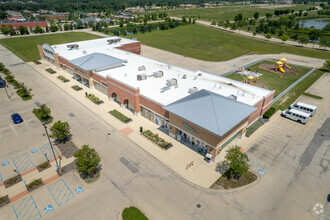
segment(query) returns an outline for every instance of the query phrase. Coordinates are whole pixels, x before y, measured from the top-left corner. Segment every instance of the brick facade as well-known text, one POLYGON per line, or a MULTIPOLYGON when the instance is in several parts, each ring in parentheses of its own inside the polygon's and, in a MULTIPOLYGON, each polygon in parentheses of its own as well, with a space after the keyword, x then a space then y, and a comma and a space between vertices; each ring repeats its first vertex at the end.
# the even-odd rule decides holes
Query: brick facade
POLYGON ((120 98, 120 102, 123 106, 125 104, 125 100, 127 100, 131 103, 132 103, 134 110, 134 112, 139 113, 140 111, 140 98, 139 94, 140 90, 138 88, 136 89, 129 87, 121 83, 116 81, 113 79, 108 77, 107 80, 109 95, 109 96, 111 99, 114 95, 115 94, 120 98))
POLYGON ((92 76, 93 79, 98 82, 102 84, 103 85, 108 86, 107 79, 103 77, 93 73, 92 76))
POLYGON ((125 44, 119 47, 116 47, 116 49, 119 49, 130 52, 140 55, 141 51, 141 42, 136 42, 129 44, 125 44))
POLYGON ((156 103, 155 102, 148 99, 142 96, 140 96, 140 104, 155 112, 160 115, 166 118, 169 118, 169 112, 164 109, 163 109, 161 105, 156 103))
POLYGON ((18 30, 19 26, 24 26, 30 28, 30 27, 34 28, 37 24, 38 25, 43 28, 46 28, 47 26, 47 22, 43 21, 37 21, 33 22, 15 22, 1 23, 1 26, 4 25, 7 27, 11 26, 14 28, 12 29, 18 30))

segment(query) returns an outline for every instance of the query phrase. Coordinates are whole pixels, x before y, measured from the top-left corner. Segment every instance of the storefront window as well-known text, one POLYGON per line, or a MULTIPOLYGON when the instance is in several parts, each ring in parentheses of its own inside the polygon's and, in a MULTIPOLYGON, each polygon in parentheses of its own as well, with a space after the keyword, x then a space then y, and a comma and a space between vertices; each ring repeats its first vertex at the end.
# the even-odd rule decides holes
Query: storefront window
POLYGON ((164 129, 168 130, 168 121, 164 118, 161 117, 157 115, 153 112, 141 106, 141 116, 142 116, 156 124, 161 127, 166 128, 164 129))
POLYGON ((108 87, 102 84, 95 81, 94 82, 94 88, 104 94, 108 96, 108 87))

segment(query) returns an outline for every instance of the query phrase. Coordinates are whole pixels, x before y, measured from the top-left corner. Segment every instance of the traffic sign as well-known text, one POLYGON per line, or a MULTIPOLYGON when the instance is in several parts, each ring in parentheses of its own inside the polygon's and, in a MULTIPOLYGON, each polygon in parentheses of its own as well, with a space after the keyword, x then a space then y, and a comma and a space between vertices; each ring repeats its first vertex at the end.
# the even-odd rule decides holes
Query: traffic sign
POLYGON ((75 189, 76 193, 79 194, 84 191, 82 187, 79 187, 75 189))
POLYGON ((54 210, 53 206, 52 205, 48 205, 48 206, 44 208, 45 212, 48 213, 52 211, 53 210, 54 210))

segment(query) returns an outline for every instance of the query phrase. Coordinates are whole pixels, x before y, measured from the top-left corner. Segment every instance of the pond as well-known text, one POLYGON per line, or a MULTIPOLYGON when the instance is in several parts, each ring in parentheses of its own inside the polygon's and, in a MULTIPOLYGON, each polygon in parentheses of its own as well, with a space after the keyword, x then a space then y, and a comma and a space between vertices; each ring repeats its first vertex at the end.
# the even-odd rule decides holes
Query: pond
POLYGON ((314 26, 316 30, 317 29, 323 29, 329 22, 330 24, 330 19, 324 19, 322 20, 302 20, 298 22, 299 24, 299 26, 304 27, 311 28, 309 27, 314 26))

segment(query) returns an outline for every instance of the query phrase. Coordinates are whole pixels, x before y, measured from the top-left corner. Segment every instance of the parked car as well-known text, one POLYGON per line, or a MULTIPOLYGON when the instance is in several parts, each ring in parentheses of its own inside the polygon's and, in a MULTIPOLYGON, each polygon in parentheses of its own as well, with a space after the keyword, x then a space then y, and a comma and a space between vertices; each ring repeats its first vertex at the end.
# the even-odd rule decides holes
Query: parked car
POLYGON ((298 122, 304 124, 306 124, 309 118, 310 114, 294 109, 289 109, 291 110, 287 110, 283 111, 281 115, 284 117, 285 117, 298 122))
POLYGON ((314 115, 317 108, 316 106, 310 105, 302 102, 298 102, 298 103, 290 105, 290 109, 294 109, 305 112, 306 113, 310 114, 310 117, 314 115))
POLYGON ((15 113, 11 115, 12 120, 14 124, 18 124, 24 121, 23 120, 22 117, 17 113, 15 113))
POLYGON ((0 77, 0 88, 2 88, 6 86, 6 85, 5 81, 1 78, 1 75, 0 77))

